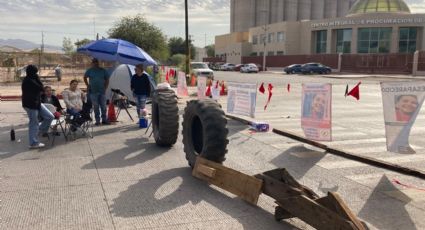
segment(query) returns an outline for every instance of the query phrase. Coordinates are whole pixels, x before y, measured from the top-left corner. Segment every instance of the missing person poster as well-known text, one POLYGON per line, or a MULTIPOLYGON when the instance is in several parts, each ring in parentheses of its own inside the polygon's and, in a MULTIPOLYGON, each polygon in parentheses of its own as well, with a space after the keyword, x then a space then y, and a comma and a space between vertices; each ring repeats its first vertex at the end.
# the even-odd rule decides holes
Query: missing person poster
POLYGON ((188 91, 186 79, 186 76, 184 72, 178 72, 177 92, 177 95, 180 96, 187 97, 188 95, 188 91))
POLYGON ((306 137, 311 140, 324 141, 332 141, 331 113, 332 95, 332 85, 330 84, 308 83, 310 84, 302 84, 302 97, 301 126, 303 130, 306 137))
POLYGON ((227 111, 227 112, 233 114, 237 114, 246 116, 255 117, 255 112, 257 92, 257 85, 249 83, 242 83, 228 82, 228 87, 227 111))
POLYGON ((425 97, 425 82, 382 82, 381 87, 383 103, 385 126, 387 147, 387 151, 401 153, 415 153, 415 150, 410 146, 409 141, 410 132, 422 105, 425 97))
POLYGON ((197 79, 197 91, 198 99, 203 99, 207 98, 206 95, 206 91, 207 77, 202 76, 198 76, 197 79))

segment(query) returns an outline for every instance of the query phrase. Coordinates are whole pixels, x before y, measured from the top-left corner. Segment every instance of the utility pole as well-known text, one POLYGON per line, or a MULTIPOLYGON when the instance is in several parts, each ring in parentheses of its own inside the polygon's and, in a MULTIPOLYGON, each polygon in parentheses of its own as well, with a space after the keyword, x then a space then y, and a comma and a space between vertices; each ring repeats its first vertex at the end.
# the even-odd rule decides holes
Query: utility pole
POLYGON ((186 75, 190 75, 190 54, 189 37, 188 19, 188 0, 185 0, 185 30, 186 48, 186 75))
POLYGON ((262 67, 264 72, 266 69, 266 47, 268 35, 267 34, 268 28, 267 24, 268 22, 267 18, 268 11, 266 6, 266 0, 264 0, 264 10, 262 10, 264 13, 264 26, 262 28, 264 32, 264 39, 263 46, 264 44, 263 51, 263 65, 262 67))
POLYGON ((39 63, 38 65, 40 70, 41 70, 42 56, 42 55, 44 51, 44 33, 45 32, 41 31, 41 36, 42 34, 41 39, 42 37, 41 41, 41 45, 39 55, 39 63))
POLYGON ((95 16, 93 19, 93 31, 94 39, 97 40, 98 40, 99 35, 98 34, 97 32, 96 34, 96 25, 95 16))

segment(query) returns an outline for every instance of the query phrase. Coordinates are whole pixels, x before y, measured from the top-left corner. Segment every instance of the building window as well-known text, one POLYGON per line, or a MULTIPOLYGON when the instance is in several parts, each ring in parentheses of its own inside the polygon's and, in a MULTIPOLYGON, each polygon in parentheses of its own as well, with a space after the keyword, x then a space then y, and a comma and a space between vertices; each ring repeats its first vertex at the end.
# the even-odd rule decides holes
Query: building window
POLYGON ((260 42, 261 44, 265 44, 266 42, 266 34, 261 34, 260 37, 260 42))
POLYGON ((269 51, 267 54, 267 56, 274 56, 274 51, 269 51))
POLYGON ((274 42, 274 38, 275 34, 273 33, 269 33, 268 36, 268 43, 273 43, 274 42))
POLYGON ((360 28, 358 31, 358 53, 390 53, 391 38, 392 28, 360 28))
POLYGON ((336 52, 339 53, 351 53, 351 49, 352 33, 352 29, 338 29, 336 32, 337 37, 336 48, 336 52))
POLYGON ((253 52, 249 55, 252 56, 257 56, 257 53, 255 52, 253 52))
POLYGON ((277 51, 276 54, 277 56, 281 56, 284 55, 284 51, 277 51))
POLYGON ((252 42, 254 45, 258 44, 258 36, 257 35, 253 35, 252 38, 252 42))
POLYGON ((277 40, 276 38, 277 42, 283 42, 284 40, 284 32, 277 32, 277 40))
POLYGON ((323 30, 319 31, 315 31, 316 37, 315 35, 316 40, 315 45, 315 50, 317 54, 324 53, 326 53, 327 37, 327 30, 323 30))
POLYGON ((259 56, 263 56, 265 54, 263 52, 259 52, 259 56))
POLYGON ((414 53, 416 50, 417 30, 417 28, 415 27, 407 27, 403 28, 400 28, 399 33, 399 52, 402 53, 414 53))

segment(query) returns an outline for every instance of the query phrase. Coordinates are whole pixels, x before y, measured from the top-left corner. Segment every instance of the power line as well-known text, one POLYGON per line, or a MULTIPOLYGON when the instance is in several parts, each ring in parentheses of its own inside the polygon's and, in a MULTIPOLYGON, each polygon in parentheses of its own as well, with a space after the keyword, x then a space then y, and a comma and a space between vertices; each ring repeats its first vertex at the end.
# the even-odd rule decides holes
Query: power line
MULTIPOLYGON (((70 35, 87 36, 92 36, 92 34, 76 33, 65 32, 59 31, 55 31, 47 30, 49 31, 44 31, 44 33, 57 34, 70 35)), ((5 29, 1 28, 1 31, 4 32, 10 32, 27 33, 40 33, 40 31, 38 30, 27 30, 9 29, 5 29)))

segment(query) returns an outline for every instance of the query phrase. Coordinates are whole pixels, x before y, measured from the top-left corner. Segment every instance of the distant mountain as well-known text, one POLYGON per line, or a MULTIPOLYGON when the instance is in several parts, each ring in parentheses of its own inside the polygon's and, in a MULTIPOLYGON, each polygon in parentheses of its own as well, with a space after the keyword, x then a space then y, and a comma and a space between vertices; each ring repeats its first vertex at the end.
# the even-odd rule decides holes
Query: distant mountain
MULTIPOLYGON (((27 51, 32 50, 38 48, 40 48, 40 44, 36 44, 36 43, 21 39, 0 39, 0 46, 10 46, 23 50, 27 51)), ((62 47, 50 45, 45 44, 45 50, 47 51, 58 52, 62 52, 62 47)))

